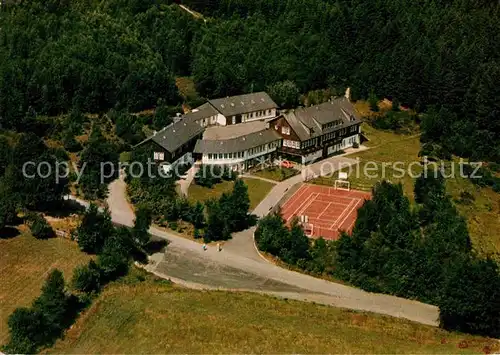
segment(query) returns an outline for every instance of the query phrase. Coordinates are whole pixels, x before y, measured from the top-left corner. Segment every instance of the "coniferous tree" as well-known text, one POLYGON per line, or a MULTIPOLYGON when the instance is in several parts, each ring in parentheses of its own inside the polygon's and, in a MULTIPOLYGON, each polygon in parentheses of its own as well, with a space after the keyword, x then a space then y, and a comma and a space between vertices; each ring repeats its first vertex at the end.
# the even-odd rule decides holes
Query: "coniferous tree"
POLYGON ((236 179, 231 194, 222 196, 219 203, 220 203, 228 222, 231 231, 239 231, 244 229, 248 226, 249 216, 248 214, 250 206, 250 202, 248 194, 248 186, 240 179, 236 179))
POLYGON ((5 351, 9 353, 24 354, 36 353, 38 347, 43 341, 43 335, 41 331, 45 325, 44 321, 40 312, 31 308, 18 308, 8 317, 8 324, 10 335, 9 343, 5 347, 5 351))
POLYGON ((118 168, 119 155, 115 146, 106 139, 97 125, 94 125, 87 145, 81 154, 80 165, 83 173, 80 180, 84 194, 88 197, 93 198, 100 198, 105 196, 107 192, 107 188, 106 184, 115 179, 118 175, 118 168))
POLYGON ((288 232, 283 219, 279 213, 272 213, 260 219, 255 234, 255 238, 259 250, 270 253, 279 257, 281 251, 288 236, 288 232))
POLYGON ((149 230, 152 220, 151 211, 145 207, 141 206, 136 210, 136 217, 134 225, 132 230, 132 234, 136 243, 140 246, 143 247, 147 245, 150 239, 149 230))
POLYGON ((219 240, 227 240, 231 238, 231 231, 228 225, 227 220, 227 216, 224 215, 225 210, 221 207, 221 202, 216 200, 210 200, 206 202, 208 218, 207 216, 207 224, 205 229, 204 240, 205 242, 209 242, 219 240))
POLYGON ((90 293, 99 291, 101 286, 101 279, 100 270, 95 261, 92 260, 86 265, 76 267, 73 274, 72 283, 73 288, 81 292, 90 293))
POLYGON ((368 100, 370 106, 370 110, 374 112, 378 112, 379 110, 378 103, 378 99, 376 95, 373 90, 372 90, 369 95, 368 100))
POLYGON ((196 229, 201 228, 204 226, 205 222, 205 217, 204 212, 205 208, 201 202, 197 201, 191 208, 191 213, 190 220, 193 225, 196 229))
POLYGON ((287 247, 287 251, 284 256, 284 260, 292 264, 296 264, 300 261, 305 261, 308 257, 309 245, 309 241, 299 223, 298 219, 294 219, 291 224, 289 235, 289 244, 287 247))
POLYGON ((31 227, 30 227, 32 235, 38 239, 46 239, 50 238, 54 236, 54 232, 52 228, 45 218, 44 217, 40 215, 35 213, 31 221, 31 227))
POLYGON ((16 195, 12 193, 12 189, 9 185, 9 180, 2 178, 0 178, 0 229, 2 229, 7 225, 13 222, 16 216, 16 195))
POLYGON ((83 251, 96 254, 100 253, 107 239, 108 239, 114 234, 114 228, 111 221, 110 211, 106 210, 102 213, 100 212, 96 204, 90 204, 89 208, 85 212, 82 220, 77 230, 78 244, 83 251))
POLYGON ((108 282, 126 274, 128 271, 129 267, 131 247, 130 243, 131 235, 127 228, 120 228, 113 236, 107 239, 101 253, 99 254, 97 263, 102 272, 103 279, 104 282, 108 282))
POLYGON ((500 334, 500 271, 496 262, 490 259, 482 260, 469 256, 464 256, 452 265, 447 273, 438 304, 440 311, 440 323, 445 329, 478 334, 498 338, 500 334))
POLYGON ((42 329, 45 339, 49 340, 59 336, 63 329, 65 329, 66 323, 68 299, 65 292, 65 282, 62 272, 56 269, 51 272, 42 288, 41 295, 33 302, 33 309, 41 314, 43 318, 44 327, 42 329))

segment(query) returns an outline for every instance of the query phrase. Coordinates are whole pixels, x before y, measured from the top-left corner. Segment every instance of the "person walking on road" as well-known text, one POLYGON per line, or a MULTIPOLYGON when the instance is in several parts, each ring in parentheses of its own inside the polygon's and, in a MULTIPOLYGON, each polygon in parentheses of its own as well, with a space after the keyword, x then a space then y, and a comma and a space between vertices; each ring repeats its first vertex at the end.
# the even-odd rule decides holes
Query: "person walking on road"
POLYGON ((207 250, 207 246, 205 242, 202 247, 205 252, 207 250))
POLYGON ((221 250, 221 244, 219 243, 217 243, 217 251, 220 252, 221 250))

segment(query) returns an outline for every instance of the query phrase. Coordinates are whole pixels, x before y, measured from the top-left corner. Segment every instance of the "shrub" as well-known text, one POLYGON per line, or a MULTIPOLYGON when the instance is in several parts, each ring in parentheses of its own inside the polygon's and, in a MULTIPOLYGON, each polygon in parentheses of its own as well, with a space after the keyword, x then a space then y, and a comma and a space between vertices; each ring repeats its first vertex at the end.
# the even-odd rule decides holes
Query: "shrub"
POLYGON ((152 218, 151 211, 147 208, 141 205, 136 212, 136 217, 134 225, 132 232, 135 242, 139 244, 139 246, 144 247, 150 241, 149 229, 152 222, 152 218))
POLYGON ((178 223, 175 221, 173 221, 169 223, 168 226, 171 229, 175 231, 178 229, 178 223))
POLYGON ((41 313, 35 310, 28 308, 18 308, 8 317, 8 325, 10 332, 10 341, 5 347, 4 351, 8 353, 25 354, 36 353, 38 346, 42 342, 40 330, 43 326, 43 319, 41 313))
POLYGON ((230 167, 227 167, 225 166, 221 168, 222 170, 222 179, 226 181, 235 181, 238 176, 237 172, 232 170, 230 167))
POLYGON ((114 280, 119 277, 124 275, 128 272, 129 266, 129 257, 127 253, 123 249, 117 242, 111 239, 106 242, 106 244, 98 258, 98 265, 101 270, 103 278, 105 282, 114 280))
POLYGON ((100 212, 98 208, 95 204, 91 204, 85 212, 84 216, 77 230, 78 242, 80 248, 86 252, 91 253, 100 253, 105 242, 113 233, 114 229, 109 211, 100 212))
POLYGON ((81 144, 76 140, 74 134, 70 131, 68 130, 64 135, 63 140, 62 142, 65 149, 70 152, 77 152, 81 150, 82 148, 81 144))
POLYGON ((55 339, 60 336, 62 332, 68 325, 69 316, 68 298, 65 292, 65 282, 61 271, 56 269, 51 272, 42 288, 42 293, 33 303, 31 308, 18 308, 9 316, 8 323, 10 334, 10 340, 4 349, 9 353, 35 353, 39 347, 52 344, 55 339))
POLYGON ((95 262, 92 260, 86 265, 80 266, 75 268, 72 280, 72 284, 73 288, 81 292, 90 293, 99 291, 101 286, 100 281, 100 272, 99 268, 95 262))
POLYGON ((378 103, 378 99, 373 90, 369 93, 368 102, 370 106, 371 111, 376 112, 380 111, 379 110, 378 103))
POLYGON ((233 181, 237 179, 238 173, 234 171, 229 167, 225 166, 210 165, 201 166, 198 172, 195 177, 196 184, 202 186, 210 188, 214 185, 219 183, 223 180, 228 181, 233 181))
POLYGON ((195 228, 193 234, 194 239, 200 239, 202 236, 199 229, 197 228, 195 228))
POLYGON ((52 228, 49 223, 48 223, 44 217, 38 214, 34 214, 30 217, 32 218, 31 231, 32 234, 35 238, 40 239, 46 239, 50 238, 54 236, 54 232, 52 228))
POLYGON ((41 313, 43 317, 43 327, 40 331, 45 343, 49 343, 54 339, 60 336, 61 332, 66 326, 68 310, 68 299, 65 290, 65 281, 62 272, 56 269, 50 273, 42 289, 41 295, 34 301, 33 306, 34 310, 41 313))
POLYGON ((400 103, 398 99, 394 98, 393 98, 391 110, 394 112, 396 112, 400 111, 400 103))

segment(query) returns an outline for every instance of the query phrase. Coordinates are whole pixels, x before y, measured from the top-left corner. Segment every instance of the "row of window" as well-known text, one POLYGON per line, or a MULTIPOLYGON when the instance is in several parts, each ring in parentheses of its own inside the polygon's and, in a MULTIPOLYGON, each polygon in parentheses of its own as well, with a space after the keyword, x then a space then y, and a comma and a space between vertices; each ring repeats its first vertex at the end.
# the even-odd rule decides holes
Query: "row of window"
POLYGON ((328 123, 324 125, 323 126, 323 130, 329 128, 337 126, 342 124, 344 122, 341 120, 335 120, 337 121, 333 121, 328 123))
POLYGON ((248 150, 248 154, 251 155, 259 154, 260 153, 266 149, 266 148, 265 144, 264 146, 260 146, 253 148, 252 148, 248 150))
POLYGON ((288 140, 283 140, 283 145, 284 147, 288 147, 296 149, 300 149, 300 142, 296 141, 288 140))
POLYGON ((208 158, 209 160, 220 159, 232 159, 243 158, 244 156, 244 152, 237 152, 235 153, 226 153, 212 154, 208 154, 208 158))
MULTIPOLYGON (((322 136, 322 141, 332 139, 336 137, 337 132, 333 132, 322 136)), ((281 128, 281 133, 284 135, 290 135, 291 131, 289 127, 283 126, 281 128)), ((311 140, 304 143, 304 147, 307 147, 315 144, 315 140, 311 140)), ((349 128, 349 132, 355 132, 359 131, 357 126, 352 126, 350 127, 349 128)), ((343 135, 347 132, 347 128, 344 128, 339 131, 341 136, 343 135)), ((275 130, 277 131, 279 130, 279 126, 275 124, 275 130)), ((341 121, 336 121, 332 123, 339 122, 343 122, 341 121)))
POLYGON ((271 111, 270 109, 268 110, 258 111, 250 113, 249 114, 249 118, 254 118, 261 117, 267 115, 271 115, 271 111))
POLYGON ((316 145, 316 140, 317 142, 316 138, 314 139, 308 140, 302 143, 302 148, 305 148, 316 145))
MULTIPOLYGON (((322 141, 325 141, 333 139, 336 137, 337 132, 332 132, 322 136, 322 141)), ((342 134, 342 133, 343 132, 339 133, 342 134)))
POLYGON ((357 138, 355 135, 354 137, 350 137, 347 142, 348 142, 348 145, 351 145, 355 143, 356 141, 357 143, 357 138))
POLYGON ((165 160, 164 157, 164 152, 154 152, 154 160, 162 161, 165 160))
POLYGON ((205 118, 199 121, 202 127, 208 126, 209 124, 212 125, 216 124, 217 120, 217 118, 216 116, 212 116, 208 118, 205 118))
MULTIPOLYGON (((244 152, 237 152, 235 153, 226 153, 212 154, 208 154, 208 159, 210 160, 223 159, 235 159, 244 158, 245 156, 244 152)), ((266 149, 270 150, 279 146, 279 142, 273 142, 266 145, 259 146, 248 150, 248 154, 249 156, 253 155, 258 154, 265 151, 266 149)))
MULTIPOLYGON (((300 142, 296 141, 288 140, 284 139, 283 141, 283 145, 284 147, 288 147, 296 149, 300 149, 301 147, 301 146, 300 142)), ((316 139, 312 139, 302 143, 302 150, 303 149, 312 146, 316 145, 316 139)), ((336 137, 336 132, 332 132, 321 137, 321 141, 323 142, 332 139, 336 137)), ((357 138, 355 136, 349 138, 348 141, 351 144, 355 142, 357 138)), ((355 126, 349 129, 349 130, 353 132, 358 130, 355 126)))

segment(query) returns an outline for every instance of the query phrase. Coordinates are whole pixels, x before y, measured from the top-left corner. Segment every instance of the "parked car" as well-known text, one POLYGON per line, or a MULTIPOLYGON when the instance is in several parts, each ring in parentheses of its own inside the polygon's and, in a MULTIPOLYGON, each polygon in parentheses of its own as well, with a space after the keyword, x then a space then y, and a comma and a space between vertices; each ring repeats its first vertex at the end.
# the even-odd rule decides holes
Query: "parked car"
POLYGON ((286 168, 293 168, 293 163, 289 161, 286 160, 281 163, 281 167, 286 168))

